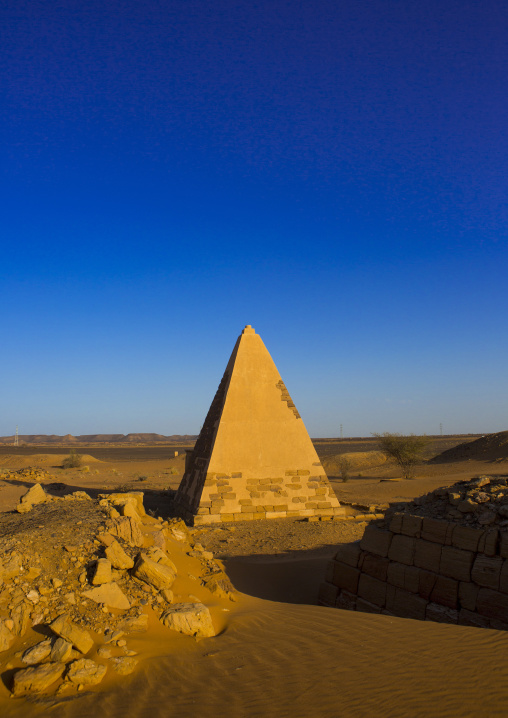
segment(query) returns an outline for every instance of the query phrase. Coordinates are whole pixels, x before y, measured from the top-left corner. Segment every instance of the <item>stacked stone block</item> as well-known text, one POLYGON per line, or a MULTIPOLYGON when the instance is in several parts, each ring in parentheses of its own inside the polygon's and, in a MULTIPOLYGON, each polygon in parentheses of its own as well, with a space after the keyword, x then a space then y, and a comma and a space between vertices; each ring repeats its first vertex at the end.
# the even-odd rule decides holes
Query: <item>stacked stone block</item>
POLYGON ((360 542, 340 546, 335 557, 328 565, 325 583, 321 586, 319 599, 321 604, 344 609, 471 626, 508 630, 508 528, 475 528, 437 519, 404 513, 394 513, 387 521, 369 524, 360 542))
POLYGON ((194 525, 270 518, 287 518, 321 516, 345 516, 345 509, 337 505, 336 497, 326 475, 312 475, 309 469, 288 469, 284 476, 269 478, 244 478, 242 472, 233 472, 229 474, 207 474, 201 495, 196 496, 196 506, 188 505, 185 519, 193 520, 194 525))

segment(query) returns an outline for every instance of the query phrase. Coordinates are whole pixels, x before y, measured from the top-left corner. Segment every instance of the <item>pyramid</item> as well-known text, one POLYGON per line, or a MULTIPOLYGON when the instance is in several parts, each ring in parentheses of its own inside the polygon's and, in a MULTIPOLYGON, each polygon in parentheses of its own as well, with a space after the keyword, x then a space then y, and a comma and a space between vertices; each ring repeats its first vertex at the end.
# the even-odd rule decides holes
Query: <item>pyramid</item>
POLYGON ((175 498, 176 506, 186 520, 200 524, 270 518, 324 516, 342 516, 345 512, 337 500, 302 420, 261 338, 249 324, 243 330, 236 343, 221 381, 193 450, 187 454, 185 472, 175 498))

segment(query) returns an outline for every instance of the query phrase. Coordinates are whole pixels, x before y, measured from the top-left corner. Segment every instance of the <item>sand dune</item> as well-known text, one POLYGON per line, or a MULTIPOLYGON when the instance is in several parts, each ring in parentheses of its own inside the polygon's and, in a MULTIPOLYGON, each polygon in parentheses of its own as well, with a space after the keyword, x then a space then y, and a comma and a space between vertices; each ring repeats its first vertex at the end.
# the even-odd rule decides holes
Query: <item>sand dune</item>
MULTIPOLYGON (((243 597, 231 617, 229 627, 219 638, 183 641, 170 653, 147 660, 132 678, 104 685, 102 689, 59 704, 48 712, 60 718, 85 718, 95 714, 107 717, 127 716, 131 718, 194 718, 203 714, 215 718, 309 716, 406 718, 410 716, 506 716, 506 696, 508 635, 502 632, 428 623, 313 606, 300 606, 243 597)), ((46 715, 47 707, 33 705, 27 714, 27 704, 10 700, 0 706, 6 718, 46 715)), ((157 635, 153 632, 139 640, 152 642, 153 653, 157 653, 157 635)))

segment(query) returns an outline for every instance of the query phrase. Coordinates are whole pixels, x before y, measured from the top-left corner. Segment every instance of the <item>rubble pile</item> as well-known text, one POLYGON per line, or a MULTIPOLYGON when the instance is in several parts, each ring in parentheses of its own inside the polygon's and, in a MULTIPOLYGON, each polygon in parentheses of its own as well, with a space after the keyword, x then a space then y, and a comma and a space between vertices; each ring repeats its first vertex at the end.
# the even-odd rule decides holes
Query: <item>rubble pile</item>
POLYGON ((154 624, 188 636, 212 637, 218 632, 208 606, 235 599, 234 590, 220 563, 193 538, 193 534, 179 518, 165 521, 147 516, 143 506, 143 494, 138 492, 101 495, 94 501, 82 490, 58 499, 50 496, 36 483, 21 500, 16 512, 0 515, 0 672, 10 671, 13 675, 11 688, 13 697, 68 693, 99 684, 110 671, 124 676, 134 671, 142 656, 129 645, 131 636, 148 630, 154 624))
POLYGON ((46 481, 52 481, 56 480, 56 476, 42 468, 37 466, 31 466, 29 467, 21 468, 16 470, 8 469, 0 469, 0 479, 4 480, 29 481, 37 482, 46 481))

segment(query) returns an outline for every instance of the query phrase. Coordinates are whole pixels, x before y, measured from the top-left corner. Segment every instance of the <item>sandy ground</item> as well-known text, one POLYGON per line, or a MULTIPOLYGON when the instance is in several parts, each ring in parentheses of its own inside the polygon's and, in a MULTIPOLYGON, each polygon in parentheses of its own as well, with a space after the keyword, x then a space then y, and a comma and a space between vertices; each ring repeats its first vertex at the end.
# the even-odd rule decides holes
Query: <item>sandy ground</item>
MULTIPOLYGON (((1 699, 0 713, 4 718, 46 715, 75 718, 99 714, 107 717, 182 718, 204 714, 224 717, 349 716, 505 716, 508 693, 508 633, 342 611, 314 605, 325 566, 337 544, 355 540, 363 534, 365 522, 261 521, 199 530, 199 541, 224 559, 233 582, 242 593, 238 602, 232 605, 226 629, 217 639, 187 640, 161 652, 161 641, 155 629, 139 639, 150 656, 130 678, 111 682, 52 708, 1 699)), ((38 458, 38 463, 54 477, 43 482, 59 494, 83 488, 93 494, 122 487, 146 491, 146 505, 164 516, 168 506, 166 488, 177 488, 183 469, 183 459, 167 458, 139 461, 90 462, 90 472, 57 469, 55 460, 38 458)), ((332 477, 332 484, 340 501, 380 504, 407 501, 432 489, 479 474, 508 474, 508 462, 494 463, 466 462, 442 465, 425 465, 419 468, 416 479, 409 481, 380 481, 398 476, 394 466, 368 470, 344 483, 332 477)), ((32 483, 31 479, 0 480, 0 510, 10 511, 32 483)), ((32 465, 29 457, 14 457, 4 454, 0 456, 0 469, 32 465)))

